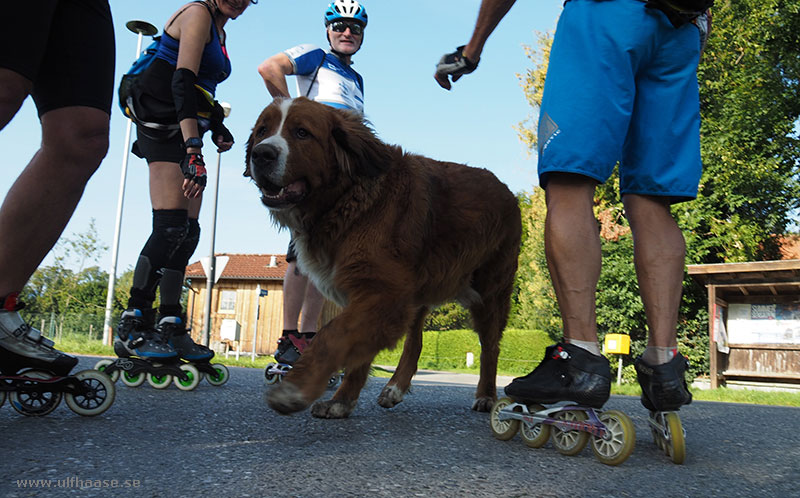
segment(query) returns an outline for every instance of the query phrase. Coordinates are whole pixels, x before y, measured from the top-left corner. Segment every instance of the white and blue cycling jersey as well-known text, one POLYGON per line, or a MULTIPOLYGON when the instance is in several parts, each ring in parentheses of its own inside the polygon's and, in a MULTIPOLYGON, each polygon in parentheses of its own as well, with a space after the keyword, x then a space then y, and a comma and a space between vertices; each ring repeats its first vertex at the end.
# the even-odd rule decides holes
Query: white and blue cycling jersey
POLYGON ((305 96, 313 100, 334 107, 354 110, 362 114, 364 113, 364 87, 362 77, 348 65, 342 62, 335 54, 327 52, 313 44, 302 44, 284 51, 292 63, 297 82, 297 88, 298 96, 305 96))

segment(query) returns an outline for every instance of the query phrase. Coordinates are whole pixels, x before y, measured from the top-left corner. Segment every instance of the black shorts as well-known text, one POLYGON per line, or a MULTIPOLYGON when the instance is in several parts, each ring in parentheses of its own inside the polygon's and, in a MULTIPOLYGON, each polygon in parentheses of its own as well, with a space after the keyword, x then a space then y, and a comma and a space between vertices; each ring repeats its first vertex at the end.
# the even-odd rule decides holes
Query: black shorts
POLYGON ((293 261, 296 261, 297 258, 295 250, 294 242, 293 238, 291 238, 287 250, 286 258, 286 262, 289 263, 293 261))
POLYGON ((83 106, 97 108, 110 114, 114 90, 115 46, 113 23, 108 0, 24 0, 3 2, 2 10, 5 21, 0 34, 0 66, 18 73, 33 82, 32 95, 40 116, 52 110, 70 106, 83 106))
POLYGON ((148 164, 154 162, 167 162, 180 163, 184 158, 186 154, 182 134, 180 129, 168 131, 155 131, 137 125, 137 138, 132 147, 132 151, 136 156, 146 160, 148 164))

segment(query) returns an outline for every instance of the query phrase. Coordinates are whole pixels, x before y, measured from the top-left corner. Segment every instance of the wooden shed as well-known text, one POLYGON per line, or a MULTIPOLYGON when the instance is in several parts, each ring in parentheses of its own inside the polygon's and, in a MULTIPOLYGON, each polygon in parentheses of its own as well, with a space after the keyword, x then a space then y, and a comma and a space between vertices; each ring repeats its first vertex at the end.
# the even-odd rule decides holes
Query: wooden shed
POLYGON ((688 272, 695 279, 707 287, 708 293, 711 389, 730 380, 776 383, 800 383, 800 259, 776 261, 695 265, 688 265, 688 272))
MULTIPOLYGON (((287 266, 285 255, 253 254, 232 254, 222 253, 217 255, 217 271, 222 267, 222 272, 212 289, 211 298, 211 321, 209 344, 212 348, 220 352, 228 348, 250 354, 253 350, 255 336, 255 354, 266 355, 273 353, 283 329, 283 282, 287 266)), ((187 313, 194 340, 201 343, 207 294, 207 277, 201 262, 197 261, 186 267, 185 284, 189 291, 187 313)), ((327 323, 338 311, 337 307, 326 301, 319 323, 327 323)))

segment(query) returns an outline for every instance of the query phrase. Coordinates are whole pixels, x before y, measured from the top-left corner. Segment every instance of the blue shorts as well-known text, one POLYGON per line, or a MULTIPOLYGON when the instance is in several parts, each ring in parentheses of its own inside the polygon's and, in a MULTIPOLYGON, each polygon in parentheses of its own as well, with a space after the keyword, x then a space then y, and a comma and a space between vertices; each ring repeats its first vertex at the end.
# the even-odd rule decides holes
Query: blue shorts
POLYGON ((696 72, 700 51, 699 31, 693 23, 675 29, 661 11, 648 8, 640 0, 571 0, 566 3, 558 23, 551 51, 538 127, 539 183, 545 188, 548 173, 561 172, 580 174, 604 183, 620 163, 620 194, 636 194, 669 197, 671 203, 695 198, 701 174, 699 96, 696 72))

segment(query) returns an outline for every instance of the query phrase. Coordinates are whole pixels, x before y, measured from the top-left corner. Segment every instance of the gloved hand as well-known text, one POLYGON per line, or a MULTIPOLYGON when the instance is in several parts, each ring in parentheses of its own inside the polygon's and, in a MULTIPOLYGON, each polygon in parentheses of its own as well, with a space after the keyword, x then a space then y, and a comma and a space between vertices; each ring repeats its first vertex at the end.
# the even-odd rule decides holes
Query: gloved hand
POLYGON ((225 112, 221 105, 218 101, 214 101, 214 110, 213 108, 210 118, 210 126, 209 128, 212 133, 212 141, 218 148, 217 152, 223 152, 229 150, 232 146, 234 142, 234 138, 230 131, 224 126, 223 121, 225 117, 225 112))
POLYGON ((211 126, 212 138, 213 143, 218 147, 218 152, 223 152, 229 150, 232 146, 234 142, 234 138, 230 131, 220 122, 218 123, 212 122, 211 126))
POLYGON ((189 198, 197 197, 202 192, 206 185, 207 181, 207 173, 202 154, 198 153, 187 153, 184 157, 180 164, 181 170, 185 178, 183 185, 184 195, 189 198))
POLYGON ((439 85, 447 90, 451 90, 451 83, 449 78, 452 78, 452 82, 456 82, 462 75, 472 73, 478 66, 479 60, 474 62, 465 57, 463 54, 464 45, 457 48, 455 52, 443 55, 436 67, 435 78, 439 85))

